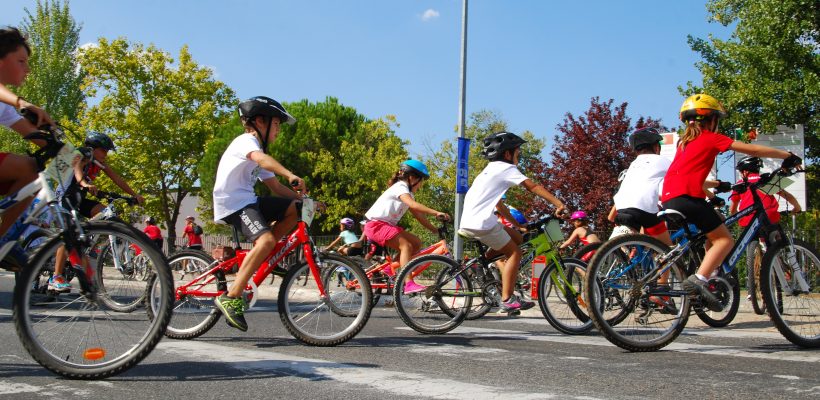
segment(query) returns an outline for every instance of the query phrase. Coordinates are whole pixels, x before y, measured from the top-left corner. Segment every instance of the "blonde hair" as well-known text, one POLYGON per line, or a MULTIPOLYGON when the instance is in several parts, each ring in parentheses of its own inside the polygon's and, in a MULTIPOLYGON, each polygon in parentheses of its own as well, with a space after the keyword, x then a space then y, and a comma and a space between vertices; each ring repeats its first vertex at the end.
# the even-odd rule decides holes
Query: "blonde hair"
POLYGON ((678 145, 679 148, 683 149, 690 142, 695 140, 702 132, 703 128, 702 124, 711 122, 713 120, 712 119, 700 120, 692 119, 687 121, 687 125, 685 131, 681 136, 678 145))

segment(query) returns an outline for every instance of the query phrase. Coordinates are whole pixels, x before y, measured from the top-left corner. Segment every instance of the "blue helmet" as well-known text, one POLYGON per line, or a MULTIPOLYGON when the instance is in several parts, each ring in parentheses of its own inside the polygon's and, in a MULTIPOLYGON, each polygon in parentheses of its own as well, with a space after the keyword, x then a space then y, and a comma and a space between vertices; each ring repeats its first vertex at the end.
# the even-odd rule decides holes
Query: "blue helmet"
POLYGON ((408 160, 403 162, 400 167, 401 171, 415 173, 413 174, 419 175, 424 178, 429 178, 429 172, 426 166, 421 162, 417 160, 413 159, 408 160))
POLYGON ((525 224, 528 222, 526 218, 523 213, 516 209, 512 207, 508 207, 511 215, 519 224, 525 224))

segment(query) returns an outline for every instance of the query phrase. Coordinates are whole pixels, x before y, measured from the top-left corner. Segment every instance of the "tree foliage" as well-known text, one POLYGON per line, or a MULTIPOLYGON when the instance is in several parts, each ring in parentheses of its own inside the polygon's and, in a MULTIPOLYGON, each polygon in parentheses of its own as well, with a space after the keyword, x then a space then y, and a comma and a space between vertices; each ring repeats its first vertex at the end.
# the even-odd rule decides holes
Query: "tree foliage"
MULTIPOLYGON (((615 105, 612 99, 603 102, 597 97, 592 97, 589 109, 577 118, 571 113, 567 113, 562 123, 557 126, 558 133, 551 155, 550 163, 534 163, 528 171, 530 176, 541 183, 561 200, 572 210, 585 210, 594 223, 597 230, 607 225, 606 217, 611 207, 619 173, 628 167, 634 156, 628 146, 626 139, 632 130, 631 120, 627 115, 627 102, 615 105)), ((647 126, 661 127, 659 121, 649 118, 639 118, 635 128, 647 126)), ((528 209, 544 209, 547 203, 539 198, 528 204, 528 209)))
MULTIPOLYGON (((55 0, 38 1, 34 13, 25 8, 27 16, 21 23, 20 28, 26 36, 32 51, 29 61, 31 70, 24 84, 15 91, 31 102, 44 108, 57 121, 76 121, 79 109, 85 98, 80 88, 83 77, 77 63, 76 56, 79 39, 80 27, 69 13, 69 3, 55 0)), ((0 150, 22 153, 29 149, 29 144, 15 132, 2 128, 0 132, 0 150)))
POLYGON ((696 64, 703 75, 702 87, 689 82, 681 91, 686 95, 701 90, 714 96, 724 102, 730 112, 723 131, 738 128, 744 131, 757 127, 764 133, 774 132, 778 124, 788 125, 803 124, 805 133, 807 157, 815 164, 810 167, 815 173, 806 175, 808 184, 810 204, 818 204, 820 193, 817 178, 817 162, 820 157, 820 29, 820 4, 815 0, 764 0, 754 1, 732 0, 711 0, 706 4, 711 19, 725 26, 735 25, 730 40, 721 40, 711 37, 707 39, 689 37, 690 47, 701 55, 702 60, 696 64))
POLYGON ((232 107, 236 104, 233 91, 223 83, 214 79, 212 70, 196 64, 186 46, 181 49, 176 59, 153 46, 146 46, 121 39, 110 41, 102 37, 97 44, 79 51, 79 60, 87 74, 83 86, 87 97, 99 99, 98 103, 82 110, 80 125, 87 129, 108 133, 116 141, 117 151, 110 158, 110 164, 140 193, 147 198, 146 211, 163 221, 170 239, 176 236, 175 227, 180 205, 184 198, 196 188, 199 178, 199 171, 196 167, 203 157, 205 143, 220 127, 225 125, 232 107))

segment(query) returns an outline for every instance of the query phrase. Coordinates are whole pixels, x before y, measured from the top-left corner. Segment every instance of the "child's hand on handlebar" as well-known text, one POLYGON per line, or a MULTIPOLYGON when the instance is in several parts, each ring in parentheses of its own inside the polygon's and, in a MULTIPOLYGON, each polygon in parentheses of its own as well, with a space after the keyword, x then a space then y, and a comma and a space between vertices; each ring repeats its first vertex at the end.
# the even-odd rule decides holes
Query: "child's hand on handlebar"
POLYGON ((450 217, 449 214, 441 212, 436 212, 436 219, 440 221, 450 221, 450 217))

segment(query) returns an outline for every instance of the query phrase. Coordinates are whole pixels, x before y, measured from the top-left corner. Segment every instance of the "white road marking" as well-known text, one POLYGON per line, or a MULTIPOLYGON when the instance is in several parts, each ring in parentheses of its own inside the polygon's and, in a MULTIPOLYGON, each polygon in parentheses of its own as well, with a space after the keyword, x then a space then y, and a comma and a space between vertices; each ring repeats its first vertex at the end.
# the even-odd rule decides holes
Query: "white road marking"
MULTIPOLYGON (((741 347, 685 343, 673 342, 661 350, 671 351, 752 358, 788 361, 809 362, 815 363, 820 362, 820 352, 801 350, 789 350, 775 351, 741 347)), ((524 340, 599 346, 615 346, 601 336, 572 336, 559 333, 551 334, 541 334, 503 329, 495 329, 460 326, 451 332, 464 335, 471 335, 479 337, 503 337, 524 340)), ((398 327, 399 330, 411 330, 406 327, 398 327)))
POLYGON ((800 378, 796 376, 788 375, 773 375, 773 377, 782 379, 791 380, 799 380, 800 378))
POLYGON ((445 399, 460 399, 468 392, 473 400, 496 400, 501 397, 520 399, 548 399, 557 397, 558 394, 517 392, 513 388, 497 387, 470 383, 420 374, 365 367, 316 359, 305 358, 269 351, 237 348, 195 341, 163 341, 156 348, 164 352, 173 353, 185 358, 221 362, 232 368, 243 370, 275 370, 298 378, 330 380, 365 387, 384 393, 386 398, 391 395, 445 399))

